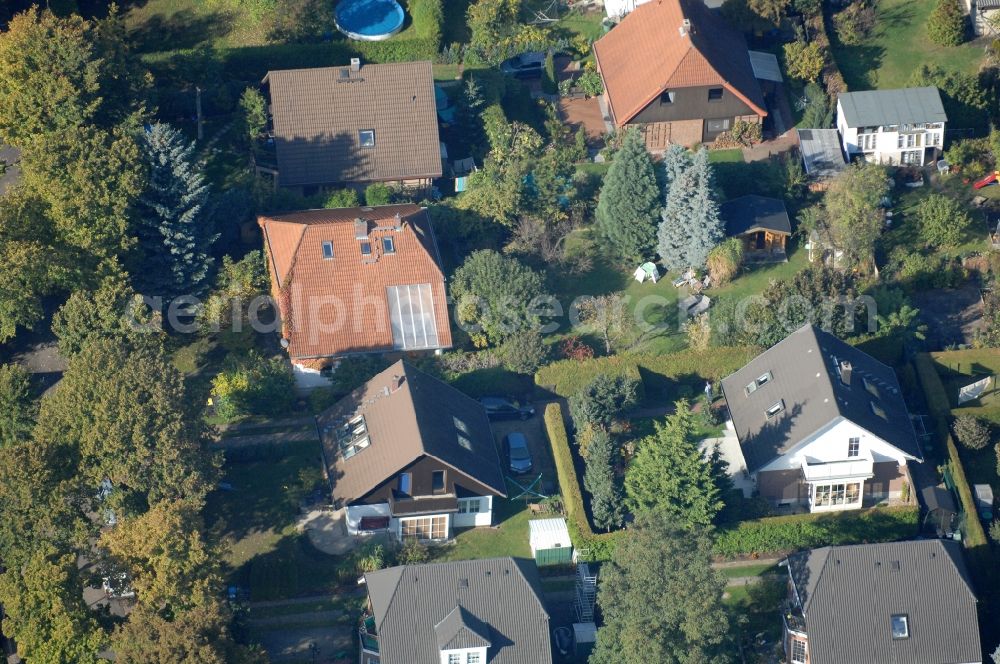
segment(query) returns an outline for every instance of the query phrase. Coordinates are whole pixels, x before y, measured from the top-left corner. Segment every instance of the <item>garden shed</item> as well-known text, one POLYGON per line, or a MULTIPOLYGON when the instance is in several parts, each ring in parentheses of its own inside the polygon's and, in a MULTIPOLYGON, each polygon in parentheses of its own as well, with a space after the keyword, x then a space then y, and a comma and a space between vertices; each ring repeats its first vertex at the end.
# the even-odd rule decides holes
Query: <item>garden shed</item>
POLYGON ((565 519, 561 518, 553 518, 529 521, 530 545, 533 557, 539 566, 572 563, 572 544, 565 519))

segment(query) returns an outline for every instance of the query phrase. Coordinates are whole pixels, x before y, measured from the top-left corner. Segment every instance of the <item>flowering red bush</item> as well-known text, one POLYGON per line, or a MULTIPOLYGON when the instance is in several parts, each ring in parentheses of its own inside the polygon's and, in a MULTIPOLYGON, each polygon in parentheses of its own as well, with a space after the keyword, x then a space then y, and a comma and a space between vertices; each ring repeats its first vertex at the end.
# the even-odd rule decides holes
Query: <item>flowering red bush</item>
POLYGON ((585 343, 577 336, 570 336, 563 340, 559 347, 560 353, 564 358, 578 360, 594 358, 594 349, 585 343))

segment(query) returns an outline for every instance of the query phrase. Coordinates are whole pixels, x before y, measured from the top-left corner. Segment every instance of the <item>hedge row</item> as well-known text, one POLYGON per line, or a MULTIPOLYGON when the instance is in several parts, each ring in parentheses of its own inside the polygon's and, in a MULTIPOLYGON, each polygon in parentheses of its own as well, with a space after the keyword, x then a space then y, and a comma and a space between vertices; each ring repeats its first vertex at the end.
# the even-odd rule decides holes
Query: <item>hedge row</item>
POLYGON ((934 418, 939 440, 944 441, 947 449, 952 477, 955 483, 966 516, 965 523, 964 543, 967 549, 976 550, 976 557, 984 556, 979 564, 986 564, 989 553, 986 535, 978 516, 978 510, 956 445, 950 433, 950 424, 951 410, 949 398, 931 357, 925 353, 918 353, 914 361, 918 378, 923 389, 928 409, 934 418))
POLYGON ((715 545, 715 554, 726 558, 782 554, 794 551, 824 546, 901 540, 914 537, 919 532, 919 508, 915 506, 901 506, 839 512, 802 514, 764 518, 742 522, 719 530, 715 545))
POLYGON ((626 355, 595 358, 584 360, 562 360, 543 367, 536 373, 535 380, 538 385, 550 389, 560 396, 567 397, 574 395, 587 385, 599 374, 636 377, 641 379, 645 392, 639 398, 654 397, 659 400, 698 396, 706 380, 717 381, 742 367, 756 354, 755 349, 748 347, 730 347, 726 348, 713 348, 708 352, 685 351, 662 355, 626 355))
POLYGON ((554 458, 559 486, 566 512, 568 517, 567 522, 572 541, 579 555, 589 560, 609 561, 615 549, 617 539, 623 531, 600 534, 593 532, 587 515, 571 449, 561 405, 557 403, 551 403, 546 406, 544 417, 545 426, 554 458))

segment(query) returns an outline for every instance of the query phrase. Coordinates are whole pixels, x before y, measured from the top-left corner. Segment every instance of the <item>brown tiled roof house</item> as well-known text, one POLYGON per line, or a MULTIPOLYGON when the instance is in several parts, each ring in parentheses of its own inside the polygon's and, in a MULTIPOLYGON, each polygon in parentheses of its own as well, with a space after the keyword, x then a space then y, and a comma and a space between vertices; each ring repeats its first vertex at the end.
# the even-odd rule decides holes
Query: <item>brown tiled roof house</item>
POLYGON ((648 149, 659 152, 672 143, 688 146, 712 141, 739 120, 760 123, 767 114, 763 93, 754 73, 744 37, 704 5, 701 0, 654 0, 637 7, 614 28, 594 44, 597 63, 605 88, 603 99, 609 118, 617 129, 633 124, 642 128, 648 149))
POLYGON ((442 167, 431 62, 421 61, 387 64, 355 64, 336 67, 269 71, 262 83, 269 96, 277 162, 277 183, 285 187, 313 188, 385 182, 410 187, 425 187, 442 174, 442 167))
POLYGON ((354 354, 430 351, 452 347, 444 277, 433 229, 424 209, 412 204, 373 207, 318 209, 259 218, 272 285, 272 292, 282 319, 282 332, 301 387, 309 381, 304 378, 333 365, 338 358, 354 354))

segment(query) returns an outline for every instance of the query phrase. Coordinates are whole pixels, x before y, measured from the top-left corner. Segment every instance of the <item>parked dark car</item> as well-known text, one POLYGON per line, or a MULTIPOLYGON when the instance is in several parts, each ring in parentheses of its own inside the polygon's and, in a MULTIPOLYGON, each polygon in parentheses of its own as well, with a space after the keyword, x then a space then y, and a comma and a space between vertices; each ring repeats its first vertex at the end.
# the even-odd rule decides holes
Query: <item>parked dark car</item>
POLYGON ((519 432, 511 432, 504 437, 503 447, 508 461, 508 468, 514 473, 527 473, 532 470, 533 464, 527 440, 524 434, 519 432))
POLYGON ((500 64, 500 70, 505 74, 513 76, 520 79, 535 78, 540 78, 543 72, 546 54, 538 51, 530 51, 525 53, 512 57, 504 61, 500 64))
POLYGON ((507 399, 499 397, 484 397, 480 401, 487 413, 489 419, 493 421, 510 420, 517 419, 526 420, 535 414, 535 409, 529 405, 518 405, 507 399))

